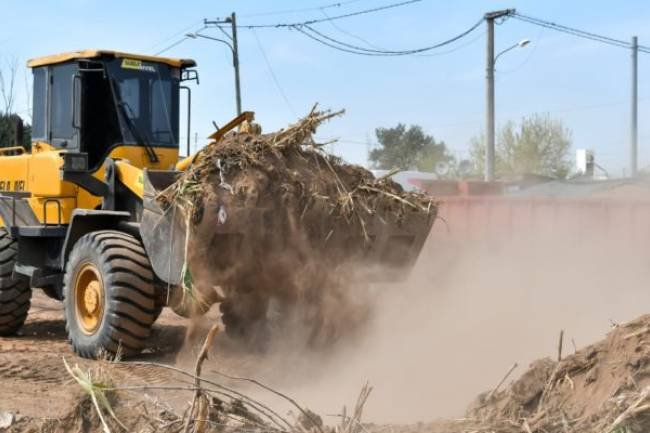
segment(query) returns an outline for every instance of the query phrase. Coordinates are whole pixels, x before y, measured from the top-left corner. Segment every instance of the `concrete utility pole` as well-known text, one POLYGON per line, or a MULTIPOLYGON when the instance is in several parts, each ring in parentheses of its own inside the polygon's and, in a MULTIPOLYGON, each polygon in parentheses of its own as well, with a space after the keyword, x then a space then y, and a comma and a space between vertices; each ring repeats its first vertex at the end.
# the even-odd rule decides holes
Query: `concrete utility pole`
POLYGON ((495 101, 494 78, 494 65, 495 61, 494 48, 494 25, 495 19, 514 13, 514 9, 508 9, 486 13, 484 17, 487 25, 486 66, 486 138, 485 181, 489 182, 494 181, 495 177, 495 101))
POLYGON ((199 38, 209 39, 226 44, 231 50, 233 58, 233 64, 235 75, 235 90, 237 115, 242 114, 241 99, 240 68, 236 18, 236 14, 233 12, 230 17, 228 17, 224 20, 210 20, 204 19, 204 25, 210 25, 218 27, 230 40, 230 42, 222 39, 216 38, 198 33, 188 33, 186 36, 194 39, 199 38), (228 34, 219 24, 231 24, 231 34, 228 34))
POLYGON ((638 37, 633 35, 631 43, 631 63, 632 67, 631 100, 631 112, 630 135, 630 177, 636 177, 637 173, 637 162, 638 128, 638 37))
POLYGON ((242 111, 241 102, 241 95, 240 76, 239 61, 238 42, 237 35, 236 14, 233 12, 231 15, 230 20, 232 28, 233 55, 233 64, 235 71, 236 102, 237 110, 237 115, 241 115, 242 111))

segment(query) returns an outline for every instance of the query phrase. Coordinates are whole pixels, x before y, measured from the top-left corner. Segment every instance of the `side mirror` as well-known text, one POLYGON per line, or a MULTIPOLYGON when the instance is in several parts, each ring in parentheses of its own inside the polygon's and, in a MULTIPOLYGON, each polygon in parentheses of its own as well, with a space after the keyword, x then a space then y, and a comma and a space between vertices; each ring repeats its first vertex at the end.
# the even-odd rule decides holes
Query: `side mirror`
POLYGON ((183 69, 181 72, 180 82, 189 81, 195 81, 198 86, 199 82, 199 75, 197 70, 193 69, 183 69))

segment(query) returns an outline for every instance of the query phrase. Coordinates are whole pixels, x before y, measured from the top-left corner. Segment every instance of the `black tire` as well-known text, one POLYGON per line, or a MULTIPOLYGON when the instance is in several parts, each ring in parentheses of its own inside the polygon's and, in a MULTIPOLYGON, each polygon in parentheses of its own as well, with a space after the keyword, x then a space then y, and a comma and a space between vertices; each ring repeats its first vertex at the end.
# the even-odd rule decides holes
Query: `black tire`
POLYGON ((64 307, 67 333, 74 350, 80 357, 93 358, 104 355, 111 357, 118 353, 125 356, 135 355, 141 351, 151 332, 151 326, 156 318, 156 297, 154 285, 154 276, 150 262, 140 241, 134 237, 123 232, 106 230, 89 233, 80 238, 75 245, 68 259, 64 281, 64 307), (78 299, 89 289, 84 289, 87 271, 95 274, 101 285, 101 312, 95 314, 95 310, 88 312, 88 304, 78 299), (82 316, 98 316, 90 319, 96 323, 90 325, 82 316))
POLYGON ((159 317, 162 313, 164 306, 162 303, 157 300, 156 302, 154 311, 153 316, 153 322, 157 321, 159 317))
POLYGON ((17 243, 9 234, 5 228, 0 228, 0 336, 6 336, 15 334, 23 325, 27 317, 32 293, 29 283, 26 279, 13 279, 13 270, 16 259, 17 251, 17 243))

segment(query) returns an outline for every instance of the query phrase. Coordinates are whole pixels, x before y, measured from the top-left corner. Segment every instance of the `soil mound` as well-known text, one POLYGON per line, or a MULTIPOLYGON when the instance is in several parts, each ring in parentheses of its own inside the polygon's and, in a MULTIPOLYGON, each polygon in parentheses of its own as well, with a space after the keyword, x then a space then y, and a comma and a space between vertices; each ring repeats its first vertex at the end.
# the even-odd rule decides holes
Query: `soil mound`
POLYGON ((220 302, 224 321, 229 333, 250 337, 264 331, 271 301, 276 300, 277 316, 291 317, 287 310, 300 311, 302 323, 310 323, 310 340, 336 338, 342 328, 364 317, 363 284, 355 284, 356 293, 351 295, 351 281, 357 280, 362 271, 381 263, 381 269, 409 267, 417 256, 436 215, 436 202, 426 195, 406 192, 388 177, 377 179, 362 167, 345 163, 338 157, 325 153, 312 136, 320 124, 340 114, 314 109, 304 118, 285 129, 269 134, 255 133, 256 127, 243 128, 209 144, 175 183, 158 197, 164 207, 177 205, 185 217, 187 229, 186 265, 184 269, 184 300, 200 300, 193 305, 220 302), (389 230, 401 230, 402 236, 391 246, 379 241, 389 230))
POLYGON ((604 340, 582 349, 558 362, 547 358, 534 362, 526 372, 504 390, 480 395, 468 411, 468 417, 479 420, 484 428, 495 426, 492 430, 500 432, 606 432, 629 433, 650 431, 650 314, 628 323, 615 327, 604 340))

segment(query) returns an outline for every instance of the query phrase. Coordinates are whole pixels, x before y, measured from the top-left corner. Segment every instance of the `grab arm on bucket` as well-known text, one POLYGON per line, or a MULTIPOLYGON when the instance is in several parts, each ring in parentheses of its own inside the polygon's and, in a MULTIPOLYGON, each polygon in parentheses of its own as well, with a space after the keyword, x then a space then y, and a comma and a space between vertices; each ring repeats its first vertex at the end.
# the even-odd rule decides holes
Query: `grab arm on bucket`
MULTIPOLYGON (((250 111, 246 111, 236 117, 220 128, 208 137, 212 141, 219 141, 226 133, 244 123, 245 122, 252 122, 254 119, 254 112, 250 111)), ((203 148, 192 155, 191 155, 183 159, 176 164, 176 170, 183 171, 187 169, 200 154, 203 148)))

